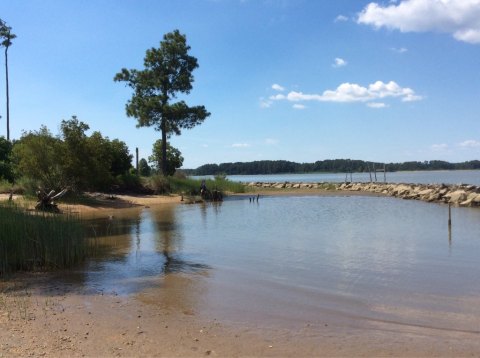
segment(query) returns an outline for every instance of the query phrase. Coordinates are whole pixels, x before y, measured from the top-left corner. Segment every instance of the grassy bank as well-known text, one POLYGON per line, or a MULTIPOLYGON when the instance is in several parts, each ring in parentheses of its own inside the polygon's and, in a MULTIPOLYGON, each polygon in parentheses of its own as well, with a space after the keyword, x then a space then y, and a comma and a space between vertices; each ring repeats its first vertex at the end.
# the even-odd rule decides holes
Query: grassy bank
POLYGON ((0 275, 10 272, 22 270, 55 269, 70 267, 80 262, 87 256, 87 241, 84 228, 79 219, 71 215, 54 215, 42 213, 29 213, 23 208, 9 203, 0 203, 0 275))
MULTIPOLYGON (((148 178, 149 184, 147 185, 158 193, 171 193, 191 195, 199 195, 202 180, 198 179, 177 177, 173 176, 169 177, 165 177, 159 175, 148 178)), ((221 177, 216 177, 218 178, 206 180, 206 185, 209 190, 218 190, 224 193, 244 193, 246 190, 246 186, 240 183, 231 181, 221 177)))

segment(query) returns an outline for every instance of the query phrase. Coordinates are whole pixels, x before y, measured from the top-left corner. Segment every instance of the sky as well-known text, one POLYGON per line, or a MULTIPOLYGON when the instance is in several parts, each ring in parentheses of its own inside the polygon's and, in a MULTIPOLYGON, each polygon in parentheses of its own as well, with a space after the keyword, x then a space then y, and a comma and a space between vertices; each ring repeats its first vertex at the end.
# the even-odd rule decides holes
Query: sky
MULTIPOLYGON (((123 68, 142 69, 146 49, 159 46, 163 35, 176 29, 186 35, 191 54, 198 59, 199 68, 195 70, 193 88, 189 95, 180 97, 190 105, 204 105, 211 114, 204 123, 171 138, 171 144, 180 150, 184 158, 184 168, 195 168, 206 163, 243 162, 258 160, 288 160, 298 162, 311 162, 328 159, 356 159, 381 162, 440 160, 455 162, 480 159, 480 0, 408 0, 390 1, 334 0, 1 0, 0 16, 17 36, 8 51, 10 90, 10 123, 11 137, 18 140, 24 131, 37 130, 45 124, 54 135, 58 134, 61 120, 76 116, 91 127, 89 132, 98 131, 111 139, 119 138, 128 145, 132 154, 138 146, 141 159, 151 155, 153 143, 162 136, 152 127, 136 128, 136 118, 127 117, 124 107, 133 92, 122 82, 114 82, 112 77, 123 68)), ((0 135, 6 136, 5 83, 3 50, 0 54, 0 135)))

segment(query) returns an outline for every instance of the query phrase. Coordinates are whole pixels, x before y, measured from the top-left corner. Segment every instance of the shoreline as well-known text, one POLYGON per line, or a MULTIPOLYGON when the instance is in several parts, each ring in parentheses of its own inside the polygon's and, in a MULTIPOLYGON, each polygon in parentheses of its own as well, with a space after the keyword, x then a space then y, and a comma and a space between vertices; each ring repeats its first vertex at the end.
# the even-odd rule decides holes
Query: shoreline
MULTIPOLYGON (((159 300, 158 290, 122 295, 99 288, 92 290, 67 278, 73 273, 61 272, 16 274, 9 280, 0 280, 0 356, 166 356, 170 357, 243 356, 289 357, 310 356, 457 356, 476 355, 480 353, 479 332, 466 332, 390 322, 367 320, 358 325, 333 312, 323 312, 319 322, 304 322, 298 327, 271 326, 224 321, 194 308, 181 305, 182 282, 191 279, 186 273, 170 273, 159 279, 158 288, 167 290, 159 300)), ((60 204, 61 209, 79 213, 83 215, 104 216, 112 215, 117 211, 153 206, 181 204, 181 196, 133 195, 116 195, 114 200, 103 197, 93 206, 81 204, 60 204)), ((303 196, 388 196, 387 194, 357 190, 328 190, 308 188, 284 189, 261 188, 250 193, 236 194, 232 196, 303 196)))
MULTIPOLYGON (((393 356, 460 356, 475 355, 480 352, 479 332, 467 332, 401 324, 395 322, 367 321, 359 325, 328 312, 323 312, 320 322, 305 322, 298 327, 268 326, 221 321, 190 308, 158 302, 158 297, 147 292, 125 296, 99 290, 92 292, 62 280, 62 273, 35 273, 17 275, 14 281, 0 281, 0 356, 52 356, 67 357, 93 356, 124 357, 137 356, 196 357, 216 356, 220 357, 257 356, 267 357, 332 356, 348 357, 393 356)), ((182 280, 182 274, 171 274, 169 280, 182 280)), ((177 294, 174 290, 168 294, 171 300, 175 300, 177 294)))

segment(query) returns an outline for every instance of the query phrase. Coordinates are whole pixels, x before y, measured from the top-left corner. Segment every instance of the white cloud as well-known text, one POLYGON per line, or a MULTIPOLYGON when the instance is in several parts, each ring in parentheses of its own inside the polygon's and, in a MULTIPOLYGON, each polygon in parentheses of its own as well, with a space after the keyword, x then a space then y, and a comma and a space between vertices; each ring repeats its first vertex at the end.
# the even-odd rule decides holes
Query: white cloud
POLYGON ((396 48, 395 47, 391 48, 392 51, 397 53, 402 54, 408 51, 408 49, 403 47, 400 48, 396 48))
POLYGON ((235 143, 231 145, 231 147, 236 148, 246 148, 251 146, 247 143, 235 143))
POLYGON ((266 99, 262 97, 261 99, 260 97, 260 107, 263 108, 267 108, 271 107, 271 106, 273 102, 270 100, 266 100, 266 99))
POLYGON ((334 64, 332 64, 332 67, 337 68, 342 67, 347 65, 347 61, 343 60, 345 59, 339 58, 335 58, 334 60, 334 64))
POLYGON ((466 140, 460 143, 459 144, 460 147, 469 148, 479 148, 480 146, 480 141, 473 140, 469 139, 471 140, 466 140))
POLYGON ((476 44, 480 44, 480 0, 404 0, 397 4, 392 4, 384 6, 373 2, 367 5, 358 15, 357 22, 361 24, 371 25, 377 28, 385 27, 389 29, 394 29, 404 32, 435 32, 452 34, 455 39, 469 43, 476 44))
POLYGON ((288 98, 285 95, 281 94, 276 94, 278 95, 273 95, 268 98, 271 100, 283 100, 288 98))
POLYGON ((404 102, 414 101, 423 99, 410 88, 401 88, 396 82, 392 81, 385 83, 381 81, 377 81, 365 87, 354 83, 344 83, 340 85, 334 90, 326 90, 321 94, 305 94, 301 92, 291 91, 287 95, 279 94, 268 98, 272 101, 287 100, 293 102, 309 101, 332 102, 369 102, 390 97, 399 98, 404 102))
POLYGON ((371 102, 367 103, 367 106, 371 108, 384 108, 388 107, 385 103, 379 102, 371 102))
POLYGON ((448 149, 448 145, 444 143, 440 144, 435 144, 431 145, 430 149, 435 152, 444 151, 448 149))
POLYGON ((336 23, 339 22, 343 22, 348 21, 348 17, 347 17, 343 15, 339 15, 335 18, 334 22, 336 23))
POLYGON ((284 87, 278 84, 274 84, 270 87, 274 90, 279 91, 284 91, 285 89, 284 87))
POLYGON ((306 108, 306 106, 305 105, 296 103, 296 105, 295 103, 292 107, 295 109, 297 109, 302 110, 306 108))

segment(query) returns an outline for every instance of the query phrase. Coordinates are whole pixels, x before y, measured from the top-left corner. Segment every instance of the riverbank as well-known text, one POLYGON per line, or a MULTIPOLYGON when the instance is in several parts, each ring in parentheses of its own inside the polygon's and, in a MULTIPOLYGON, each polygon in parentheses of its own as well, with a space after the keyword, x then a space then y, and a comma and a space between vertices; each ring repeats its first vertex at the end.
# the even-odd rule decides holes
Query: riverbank
POLYGON ((165 277, 163 284, 169 295, 159 297, 148 292, 127 296, 101 290, 90 292, 68 282, 59 274, 40 274, 18 275, 14 281, 0 283, 0 357, 20 356, 97 356, 120 357, 139 356, 198 357, 214 356, 223 357, 256 356, 274 357, 325 356, 464 356, 477 355, 480 351, 478 332, 465 332, 372 321, 360 326, 353 325, 344 318, 325 313, 321 323, 306 322, 297 328, 269 327, 254 325, 247 326, 233 322, 222 322, 179 304, 177 294, 181 295, 182 280, 189 279, 180 274, 165 277))
MULTIPOLYGON (((88 280, 88 275, 78 274, 80 272, 20 274, 5 282, 0 283, 0 356, 187 356, 192 357, 223 356, 289 356, 477 356, 480 352, 480 332, 456 329, 448 324, 444 326, 415 324, 415 320, 384 320, 346 315, 339 311, 321 310, 316 317, 287 325, 275 325, 258 322, 246 324, 227 320, 208 314, 198 302, 207 297, 198 282, 203 278, 186 272, 174 271, 145 279, 153 280, 152 288, 129 294, 122 295, 101 286, 84 285, 81 280, 88 280)), ((181 197, 133 196, 119 196, 112 198, 103 195, 96 198, 100 203, 84 210, 87 205, 65 206, 65 210, 73 209, 102 216, 118 215, 129 210, 147 206, 180 204, 181 197)), ((263 195, 322 195, 345 196, 368 195, 383 196, 387 194, 363 191, 327 190, 310 188, 272 189, 265 188, 254 192, 263 195)), ((395 317, 424 317, 428 323, 429 310, 409 311, 401 307, 395 307, 395 317)), ((478 306, 478 297, 459 297, 458 305, 478 306)), ((435 295, 429 305, 442 304, 435 295)))

